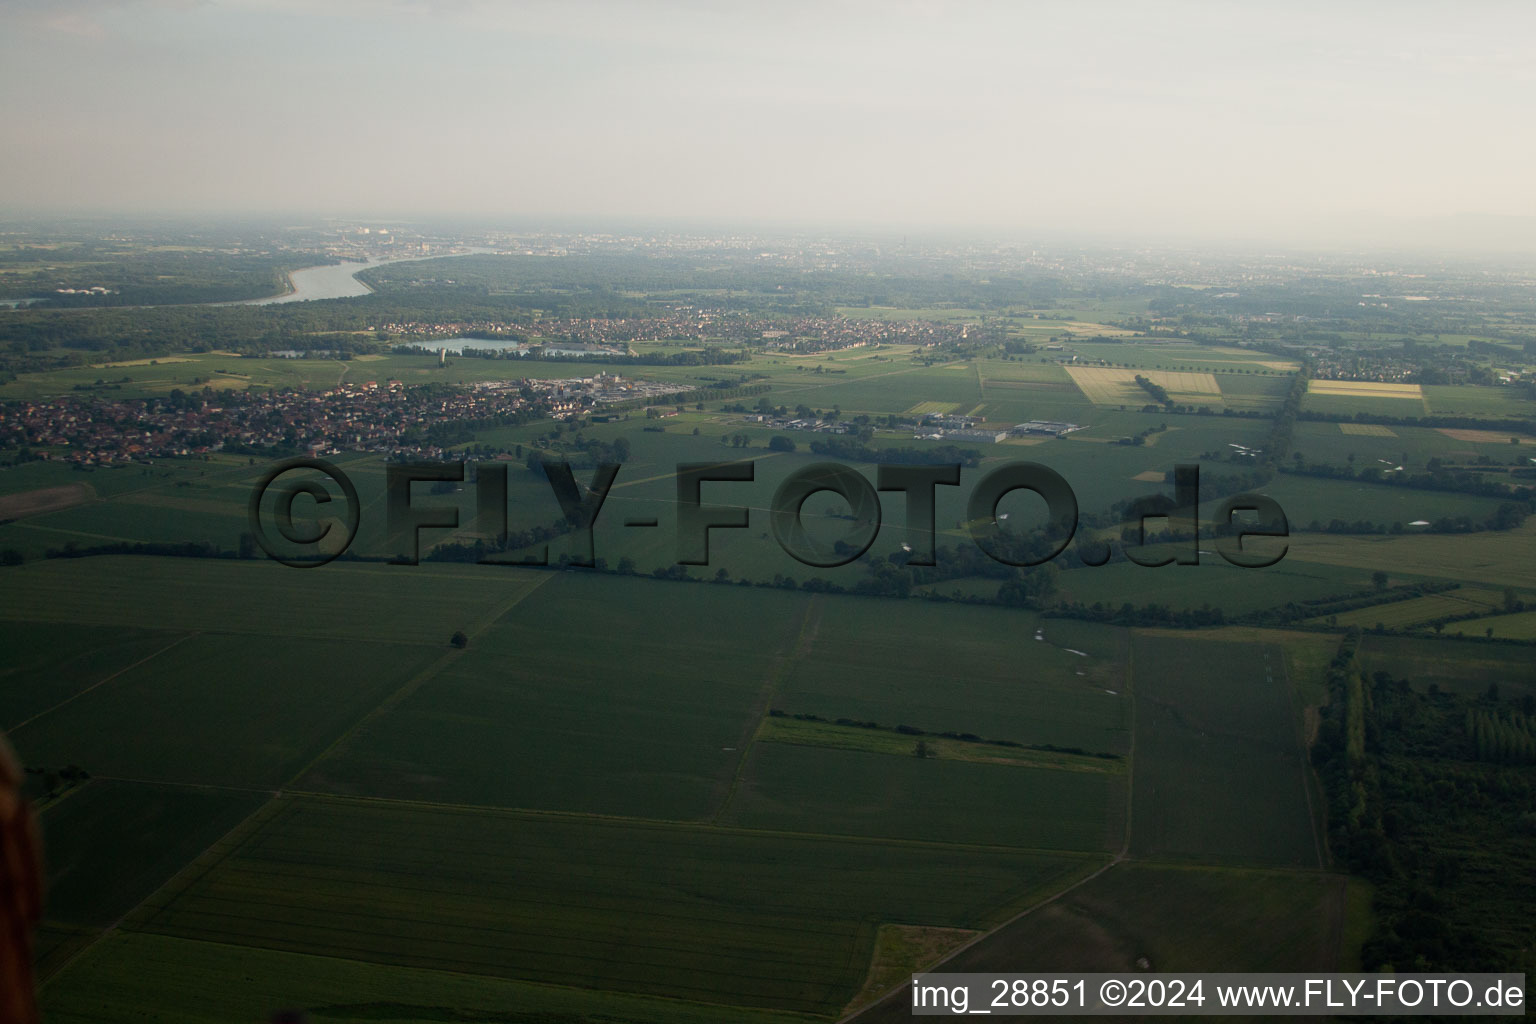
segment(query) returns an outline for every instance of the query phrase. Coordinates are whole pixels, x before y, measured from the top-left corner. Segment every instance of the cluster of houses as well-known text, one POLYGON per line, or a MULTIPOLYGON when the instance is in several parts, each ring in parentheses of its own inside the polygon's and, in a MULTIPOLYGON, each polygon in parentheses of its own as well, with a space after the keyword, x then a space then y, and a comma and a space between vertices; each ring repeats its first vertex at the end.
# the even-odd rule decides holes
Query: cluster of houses
POLYGON ((300 450, 318 456, 344 450, 380 452, 393 457, 443 458, 446 450, 426 439, 433 427, 465 421, 485 421, 522 414, 571 419, 600 407, 688 390, 676 384, 634 381, 606 373, 580 379, 496 381, 455 388, 433 385, 408 386, 398 381, 338 385, 325 390, 206 391, 144 399, 105 399, 95 396, 0 404, 0 451, 25 449, 39 455, 91 466, 226 451, 300 450))
POLYGON ((530 316, 511 319, 417 320, 382 323, 379 329, 389 335, 411 338, 443 338, 473 335, 539 340, 543 342, 627 346, 632 343, 676 340, 750 344, 795 354, 837 351, 879 344, 932 345, 966 338, 968 326, 958 323, 911 320, 854 319, 838 316, 769 317, 738 312, 681 306, 671 312, 649 317, 565 318, 530 316))

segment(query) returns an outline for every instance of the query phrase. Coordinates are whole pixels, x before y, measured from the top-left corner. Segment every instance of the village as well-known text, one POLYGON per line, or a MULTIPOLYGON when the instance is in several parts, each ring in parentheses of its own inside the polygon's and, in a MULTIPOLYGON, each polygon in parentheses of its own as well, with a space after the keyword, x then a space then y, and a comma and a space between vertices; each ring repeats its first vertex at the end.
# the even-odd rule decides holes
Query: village
POLYGON ((463 423, 520 422, 540 418, 570 419, 600 407, 643 402, 692 390, 684 385, 627 379, 607 372, 590 377, 552 380, 529 379, 483 382, 464 387, 369 381, 321 390, 173 391, 164 397, 114 400, 93 396, 0 405, 0 451, 20 451, 30 458, 57 459, 86 467, 167 457, 199 455, 222 451, 264 454, 286 450, 318 456, 343 450, 377 452, 393 458, 446 459, 445 431, 463 423))

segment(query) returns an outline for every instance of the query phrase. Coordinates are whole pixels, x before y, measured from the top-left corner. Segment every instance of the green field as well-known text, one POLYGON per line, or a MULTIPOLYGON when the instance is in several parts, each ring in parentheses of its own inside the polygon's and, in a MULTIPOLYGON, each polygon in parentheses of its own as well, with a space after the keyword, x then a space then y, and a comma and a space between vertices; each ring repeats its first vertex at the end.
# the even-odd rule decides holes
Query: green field
MULTIPOLYGON (((942 971, 1016 975, 1020 963, 1032 964, 1031 971, 1094 972, 1247 971, 1291 972, 1355 970, 1350 938, 1358 948, 1358 917, 1368 910, 1368 888, 1353 878, 1319 872, 1219 868, 1129 862, 1118 864, 1074 890, 997 931, 943 964, 942 971)), ((859 1017, 859 1024, 898 1024, 912 1017, 905 991, 859 1017)))
POLYGON ((46 623, 0 620, 0 644, 7 653, 6 664, 0 668, 0 728, 11 730, 104 679, 158 653, 181 635, 141 629, 102 627, 86 629, 62 623, 46 623))
POLYGON ((1339 970, 1335 928, 1343 911, 1345 878, 1320 873, 1134 864, 1121 864, 999 937, 1019 961, 1038 965, 1037 970, 1133 971, 1138 957, 1146 957, 1157 971, 1199 970, 1322 971, 1339 970))
MULTIPOLYGON (((262 461, 228 455, 83 471, 52 462, 0 467, 0 497, 74 485, 76 504, 0 522, 0 544, 26 560, 0 570, 0 717, 41 793, 47 772, 78 764, 92 779, 40 801, 53 893, 38 950, 49 1021, 260 1019, 282 1005, 305 1005, 315 1021, 805 1022, 836 1019, 866 986, 882 926, 985 932, 1044 902, 964 954, 974 970, 1100 969, 1329 970, 1356 963, 1370 913, 1323 841, 1323 797, 1307 758, 1343 629, 1363 628, 1358 667, 1463 694, 1536 692, 1527 646, 1454 639, 1451 634, 1536 639, 1536 613, 1504 614, 1504 586, 1536 598, 1535 530, 1394 536, 1302 532, 1311 523, 1491 517, 1500 500, 1283 473, 1261 485, 1293 525, 1286 559, 1263 571, 1231 568, 1202 540, 1199 567, 1055 566, 1053 602, 1221 611, 1295 629, 1135 630, 992 604, 1007 574, 985 572, 916 585, 912 601, 814 592, 797 585, 818 578, 853 590, 912 540, 901 495, 882 495, 883 527, 868 556, 843 568, 810 568, 782 552, 768 530, 769 499, 789 475, 823 460, 799 431, 792 454, 768 450, 773 431, 714 400, 658 422, 632 416, 581 427, 582 438, 632 446, 594 534, 597 556, 634 574, 430 562, 408 567, 349 560, 302 572, 254 558, 43 557, 69 544, 200 541, 235 551, 262 461), (753 482, 706 484, 704 503, 748 508, 750 528, 714 530, 694 584, 648 578, 677 562, 677 463, 752 459, 753 482), (1330 615, 1305 602, 1373 595, 1379 570, 1396 586, 1451 579, 1462 588, 1330 615), (1471 611, 1442 637, 1373 635, 1471 611)), ((968 547, 966 496, 979 478, 1009 460, 1037 461, 1063 474, 1088 514, 1127 498, 1172 494, 1164 473, 1199 462, 1210 516, 1218 477, 1254 469, 1232 446, 1267 447, 1296 362, 1256 348, 1143 338, 1111 321, 1146 315, 1144 298, 991 320, 1001 338, 1064 346, 1027 355, 996 341, 969 351, 891 345, 801 357, 763 350, 731 366, 614 366, 622 374, 691 385, 745 374, 777 403, 875 418, 874 449, 939 445, 877 424, 888 414, 971 414, 998 428, 1038 417, 1080 424, 1067 438, 974 446, 982 461, 936 497, 939 547, 968 547), (1213 375, 1208 415, 1090 403, 1061 364, 1213 375)), ((202 355, 21 376, 0 386, 0 399, 74 395, 127 377, 107 398, 164 394, 174 387, 317 387, 372 379, 429 382, 588 375, 603 365, 382 356, 344 361, 202 355)), ((1290 438, 1302 462, 1369 467, 1523 463, 1526 446, 1412 426, 1362 433, 1306 420, 1290 438)), ((1304 409, 1489 418, 1529 415, 1515 388, 1427 387, 1425 401, 1308 394, 1304 409)), ((382 455, 343 454, 364 503, 355 553, 385 555, 382 455)), ((513 528, 548 525, 560 515, 548 484, 514 461, 509 473, 513 528)), ((572 436, 547 422, 484 429, 472 442, 573 455, 572 436)), ((460 508, 463 529, 424 531, 422 549, 478 536, 470 485, 417 503, 460 508)), ((848 529, 839 500, 821 493, 804 506, 813 533, 830 540, 848 529)), ((986 310, 859 308, 856 316, 974 322, 986 310)), ((1035 498, 1018 492, 1004 508, 1028 523, 1035 498)), ((671 355, 698 344, 670 340, 644 348, 671 355)), ((551 562, 575 549, 556 537, 551 562)))
POLYGON ((1202 645, 1198 659, 1190 657, 1187 645, 1166 636, 1138 635, 1133 647, 1137 704, 1132 850, 1147 857, 1322 867, 1323 852, 1316 836, 1304 780, 1305 760, 1279 649, 1213 642, 1202 645))
POLYGON ((1336 519, 1349 523, 1364 520, 1389 527, 1393 524, 1467 516, 1479 522, 1492 517, 1501 503, 1499 499, 1378 484, 1283 474, 1258 490, 1279 503, 1291 524, 1302 529, 1315 522, 1324 527, 1336 519))
POLYGON ((1528 419, 1536 415, 1536 402, 1512 387, 1481 387, 1469 385, 1432 385, 1424 387, 1425 399, 1431 412, 1438 415, 1456 415, 1494 419, 1505 417, 1528 419))
POLYGON ((900 755, 759 742, 744 767, 744 778, 722 820, 745 827, 1061 850, 1096 851, 1119 847, 1123 822, 1122 777, 1107 774, 916 758, 909 751, 900 755), (828 778, 839 781, 834 790, 826 785, 828 778))
POLYGON ((1310 549, 1315 535, 1304 534, 1288 537, 1285 557, 1274 565, 1254 570, 1230 565, 1211 547, 1199 547, 1199 565, 1170 565, 1151 568, 1118 559, 1102 567, 1077 567, 1058 576, 1058 589, 1065 599, 1091 606, 1096 603, 1115 610, 1126 602, 1136 606, 1156 604, 1178 609, 1220 608, 1230 616, 1283 606, 1289 603, 1369 590, 1371 573, 1357 568, 1322 565, 1297 559, 1297 554, 1310 549))
POLYGON ((77 699, 11 731, 11 739, 26 763, 54 766, 76 764, 95 774, 131 779, 269 788, 280 787, 385 695, 427 667, 441 655, 423 647, 377 643, 349 645, 320 640, 190 634, 148 660, 89 690, 77 699))
POLYGON ((1447 627, 1448 632, 1455 634, 1465 633, 1470 636, 1476 636, 1487 630, 1491 630, 1494 637, 1523 640, 1536 640, 1536 612, 1524 612, 1513 614, 1492 616, 1465 622, 1454 623, 1447 627))
POLYGON ((49 864, 48 921, 98 928, 110 926, 165 883, 177 871, 228 832, 266 800, 266 794, 198 786, 169 786, 97 779, 48 806, 42 817, 49 864))
POLYGON ((72 622, 88 630, 98 627, 152 629, 172 623, 180 630, 341 641, 380 641, 441 647, 454 630, 494 618, 548 578, 548 574, 507 567, 485 568, 425 564, 413 567, 336 563, 316 571, 296 570, 268 562, 109 556, 101 558, 49 560, 7 570, 7 586, 0 594, 0 617, 13 621, 55 623, 72 622))
MULTIPOLYGON (((1536 670, 1527 648, 1449 639, 1367 636, 1363 638, 1360 656, 1364 668, 1370 673, 1382 671, 1396 678, 1408 679, 1417 689, 1426 689, 1432 685, 1444 690, 1469 694, 1482 694, 1491 684, 1510 689, 1514 693, 1536 692, 1536 670)), ((1483 619, 1457 624, 1468 629, 1469 635, 1481 635, 1483 619)))
POLYGON ((305 1007, 310 1020, 322 1022, 485 1020, 621 1020, 638 1024, 804 1024, 827 1018, 780 1011, 768 1011, 509 980, 448 970, 434 970, 137 933, 120 933, 108 939, 44 992, 43 1004, 48 1021, 83 1024, 148 1018, 185 1024, 225 1024, 234 1012, 243 1019, 262 1020, 279 1011, 305 1007))
POLYGON ((801 628, 811 599, 798 595, 560 573, 530 601, 491 626, 440 672, 330 753, 299 782, 306 788, 419 800, 681 819, 707 818, 723 801, 745 745, 765 709, 763 691, 773 683, 801 628), (675 623, 688 622, 691 637, 684 652, 677 649, 675 623))
POLYGON ((1302 405, 1304 411, 1326 414, 1350 416, 1357 413, 1396 417, 1416 417, 1425 415, 1428 411, 1425 400, 1418 398, 1387 396, 1348 395, 1313 392, 1309 391, 1305 396, 1302 405))
MULTIPOLYGON (((185 950, 214 999, 218 973, 243 963, 249 998, 304 1000, 334 972, 341 991, 384 964, 422 971, 400 997, 330 999, 343 1020, 354 1004, 444 1005, 422 994, 465 985, 472 1006, 516 997, 504 985, 534 981, 601 991, 589 997, 540 988, 550 1005, 627 1006, 639 1021, 664 1011, 625 994, 833 1015, 862 987, 879 923, 984 930, 1089 872, 1125 841, 1128 787, 1135 789, 1132 852, 1235 862, 1303 861, 1313 842, 1301 798, 1290 705, 1278 683, 1262 697, 1222 688, 1221 672, 1254 663, 1255 641, 1211 643, 1205 676, 1173 668, 1188 642, 1137 638, 1134 664, 1124 631, 1013 611, 491 567, 335 565, 307 573, 252 562, 121 557, 46 561, 19 568, 29 599, 0 605, 18 638, 29 621, 56 636, 68 614, 92 625, 79 672, 15 739, 28 763, 79 763, 97 778, 45 810, 60 898, 42 953, 56 1012, 116 1019, 145 995, 134 964, 156 979, 170 950, 185 950), (982 754, 915 758, 894 726, 1128 754, 1133 716, 1138 746, 1131 762, 972 744, 982 754), (896 744, 802 743, 766 727, 768 709, 882 723, 896 744), (1265 818, 1203 817, 1192 808, 1230 770, 1276 802, 1265 818), (99 867, 102 838, 136 819, 162 826, 99 867), (1214 714, 1246 730, 1210 747, 1186 726, 1214 714), (1234 742, 1275 744, 1271 758, 1231 758, 1234 742), (123 916, 122 932, 92 947, 90 930, 123 916), (190 728, 168 735, 153 724, 168 707, 190 728), (462 652, 443 641, 461 626, 473 636, 462 652), (230 945, 252 948, 254 960, 230 959, 230 945), (183 631, 148 630, 171 615, 183 631), (315 954, 344 958, 319 973, 315 954)), ((9 700, 51 664, 41 641, 22 645, 9 700)))
POLYGON ((877 920, 898 920, 954 927, 984 927, 1082 869, 1085 860, 1065 855, 976 850, 938 844, 893 845, 847 840, 360 802, 292 798, 275 801, 258 824, 204 860, 185 881, 153 899, 134 921, 136 931, 406 966, 779 1009, 833 1014, 851 996, 867 965, 877 920))
POLYGON ((1502 604, 1502 595, 1497 591, 1460 587, 1453 591, 1363 608, 1342 613, 1333 617, 1334 624, 1342 627, 1357 626, 1367 630, 1378 623, 1394 629, 1411 626, 1442 617, 1464 615, 1475 612, 1492 610, 1502 604))
POLYGON ((1526 588, 1536 587, 1536 565, 1530 557, 1536 537, 1536 523, 1530 522, 1512 531, 1465 534, 1427 534, 1396 537, 1309 535, 1292 546, 1286 561, 1371 571, 1385 570, 1488 586, 1526 588))
POLYGON ((933 732, 973 733, 988 738, 1081 747, 1090 751, 1123 752, 1128 743, 1124 675, 1124 639, 1118 630, 1064 621, 1043 621, 1025 612, 957 606, 894 605, 878 599, 827 600, 802 658, 795 660, 774 697, 774 705, 788 712, 910 726, 933 732), (1044 641, 1032 639, 1037 628, 1044 630, 1044 641))
POLYGON ((1302 422, 1296 425, 1292 446, 1309 462, 1351 466, 1358 472, 1371 467, 1386 471, 1398 465, 1413 473, 1423 472, 1430 458, 1439 458, 1443 461, 1461 463, 1478 454, 1487 454, 1504 463, 1521 450, 1509 445, 1507 439, 1495 444, 1458 440, 1436 429, 1400 426, 1380 428, 1390 433, 1375 435, 1347 434, 1342 428, 1353 424, 1302 422))

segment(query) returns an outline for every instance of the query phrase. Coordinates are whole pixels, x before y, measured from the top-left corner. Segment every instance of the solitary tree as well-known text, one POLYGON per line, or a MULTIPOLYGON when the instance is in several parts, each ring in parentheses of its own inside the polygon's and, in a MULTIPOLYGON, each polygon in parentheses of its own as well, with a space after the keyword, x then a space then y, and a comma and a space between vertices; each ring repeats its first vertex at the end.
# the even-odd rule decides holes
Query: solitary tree
POLYGON ((462 649, 466 648, 469 642, 467 634, 461 630, 453 632, 450 642, 455 648, 462 649))

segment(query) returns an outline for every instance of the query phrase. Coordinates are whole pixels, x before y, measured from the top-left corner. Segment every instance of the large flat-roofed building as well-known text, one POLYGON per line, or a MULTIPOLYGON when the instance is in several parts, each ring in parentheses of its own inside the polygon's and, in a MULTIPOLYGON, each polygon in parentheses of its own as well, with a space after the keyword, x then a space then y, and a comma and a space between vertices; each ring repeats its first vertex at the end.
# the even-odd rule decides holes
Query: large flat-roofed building
POLYGON ((1007 433, 1014 436, 1037 435, 1046 435, 1060 437, 1077 430, 1083 429, 1082 425, 1059 421, 1030 421, 1014 425, 1007 433))

